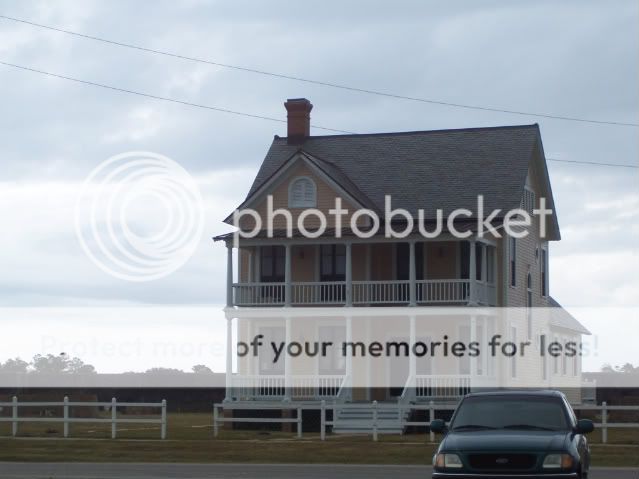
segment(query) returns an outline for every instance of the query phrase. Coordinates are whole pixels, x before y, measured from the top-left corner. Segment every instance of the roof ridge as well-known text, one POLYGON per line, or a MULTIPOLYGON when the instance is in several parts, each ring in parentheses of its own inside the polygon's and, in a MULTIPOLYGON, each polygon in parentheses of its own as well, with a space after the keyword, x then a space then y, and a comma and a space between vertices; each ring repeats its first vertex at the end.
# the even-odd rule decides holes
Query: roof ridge
MULTIPOLYGON (((454 128, 430 130, 417 130, 393 132, 363 133, 336 134, 332 135, 311 135, 305 138, 308 139, 341 138, 354 137, 388 136, 416 135, 441 133, 460 132, 485 131, 488 130, 513 129, 535 128, 539 129, 539 123, 534 123, 532 124, 508 125, 481 127, 454 128)), ((287 140, 287 136, 274 135, 274 141, 279 140, 287 140)))

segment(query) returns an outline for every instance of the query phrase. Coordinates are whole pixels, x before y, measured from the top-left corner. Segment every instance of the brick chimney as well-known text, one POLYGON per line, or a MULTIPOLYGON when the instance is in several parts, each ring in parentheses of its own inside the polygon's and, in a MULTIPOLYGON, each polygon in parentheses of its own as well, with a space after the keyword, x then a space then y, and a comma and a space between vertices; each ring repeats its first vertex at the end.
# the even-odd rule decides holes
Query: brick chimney
POLYGON ((313 107, 313 106, 309 100, 304 98, 299 98, 295 99, 288 99, 284 104, 287 110, 287 131, 288 143, 302 143, 306 137, 310 136, 310 113, 313 107))

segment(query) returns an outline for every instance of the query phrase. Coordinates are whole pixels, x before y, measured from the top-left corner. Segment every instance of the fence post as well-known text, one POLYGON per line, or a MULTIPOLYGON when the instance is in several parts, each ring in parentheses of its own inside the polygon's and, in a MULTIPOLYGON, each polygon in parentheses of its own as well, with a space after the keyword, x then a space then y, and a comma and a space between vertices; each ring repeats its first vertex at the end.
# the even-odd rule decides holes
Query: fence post
POLYGON ((63 400, 63 414, 64 418, 63 431, 64 438, 67 438, 69 434, 69 400, 68 396, 65 396, 63 400))
POLYGON ((111 438, 114 439, 116 438, 116 432, 117 410, 117 401, 115 397, 111 399, 111 438))
POLYGON ((378 405, 377 400, 373 400, 373 440, 376 441, 378 440, 378 429, 377 425, 378 419, 378 405))
POLYGON ((298 438, 302 438, 303 433, 302 428, 302 407, 298 405, 297 412, 297 436, 298 438))
POLYGON ((607 418, 607 402, 603 400, 602 405, 602 443, 606 444, 607 442, 608 437, 607 418))
MULTIPOLYGON (((434 403, 431 399, 431 401, 429 401, 429 426, 431 421, 433 421, 435 417, 434 403)), ((435 441, 435 437, 434 432, 430 430, 430 426, 429 429, 429 436, 430 442, 434 442, 435 441)))
POLYGON ((217 438, 219 433, 218 416, 218 408, 216 404, 214 402, 213 419, 213 434, 215 438, 217 438))
POLYGON ((322 399, 321 403, 320 414, 320 438, 323 442, 325 440, 326 418, 326 401, 322 399))
POLYGON ((17 436, 18 430, 18 398, 15 396, 13 396, 12 401, 12 420, 13 418, 12 427, 12 435, 13 437, 17 436))
POLYGON ((167 401, 163 398, 161 405, 162 403, 161 420, 161 438, 162 440, 166 439, 167 427, 167 401))

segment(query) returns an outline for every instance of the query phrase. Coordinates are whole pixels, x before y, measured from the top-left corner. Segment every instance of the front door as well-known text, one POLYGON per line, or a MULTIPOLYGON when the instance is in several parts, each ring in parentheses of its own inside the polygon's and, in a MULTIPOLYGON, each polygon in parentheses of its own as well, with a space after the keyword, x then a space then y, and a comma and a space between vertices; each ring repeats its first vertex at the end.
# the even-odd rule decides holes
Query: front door
MULTIPOLYGON (((402 354, 389 354, 387 359, 388 363, 388 378, 387 399, 397 399, 402 394, 409 375, 410 361, 409 356, 402 354)), ((394 342, 410 344, 409 338, 405 337, 396 337, 389 340, 394 342)))

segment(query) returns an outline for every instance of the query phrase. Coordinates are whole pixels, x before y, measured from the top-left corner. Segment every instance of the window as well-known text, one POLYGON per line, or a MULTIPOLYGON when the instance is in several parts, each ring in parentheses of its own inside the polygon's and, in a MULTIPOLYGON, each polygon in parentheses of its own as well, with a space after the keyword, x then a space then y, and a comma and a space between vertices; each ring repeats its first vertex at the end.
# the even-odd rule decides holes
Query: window
POLYGON ((533 317, 532 308, 533 304, 532 281, 532 277, 530 272, 528 272, 527 277, 527 286, 526 307, 527 321, 528 339, 532 339, 533 327, 533 317))
MULTIPOLYGON (((258 357, 259 370, 260 374, 271 375, 282 375, 285 371, 284 365, 285 361, 282 354, 279 356, 277 361, 275 361, 275 354, 272 348, 259 348, 258 357)), ((268 327, 259 327, 258 333, 263 335, 264 344, 272 344, 270 343, 280 344, 285 341, 285 327, 275 326, 270 326, 268 327)))
POLYGON ((516 238, 510 236, 509 241, 509 255, 510 277, 510 285, 514 287, 517 284, 516 279, 517 275, 516 268, 516 257, 517 253, 516 248, 516 238))
POLYGON ((489 245, 486 249, 486 266, 487 271, 486 273, 487 281, 490 285, 495 283, 495 248, 489 245))
POLYGON ((320 281, 345 281, 345 257, 346 251, 344 245, 322 245, 320 252, 321 256, 320 267, 320 281))
POLYGON ((328 349, 327 354, 319 356, 319 374, 339 375, 345 373, 345 358, 341 351, 341 347, 336 347, 343 343, 346 339, 346 327, 336 325, 334 326, 319 326, 319 336, 320 342, 325 343, 329 342, 333 343, 333 347, 328 349))
POLYGON ((289 188, 289 207, 294 208, 311 208, 316 206, 316 185, 309 177, 298 177, 291 181, 289 188))
MULTIPOLYGON (((560 398, 539 396, 526 397, 524 392, 522 396, 508 395, 471 396, 465 399, 460 403, 450 427, 453 431, 466 428, 475 430, 477 425, 483 425, 495 429, 508 429, 524 431, 539 429, 568 432, 572 429, 567 412, 569 408, 560 398)), ((482 477, 500 477, 499 473, 494 475, 482 477)))
MULTIPOLYGON (((542 380, 546 381, 548 378, 548 358, 547 360, 548 353, 546 352, 542 357, 542 380)), ((544 346, 546 343, 546 339, 545 335, 540 335, 539 338, 539 343, 543 342, 544 346)))
POLYGON ((541 251, 541 296, 548 296, 548 252, 546 248, 542 248, 541 251))
MULTIPOLYGON (((553 355, 553 371, 554 375, 558 375, 559 373, 559 357, 555 355, 554 357, 553 355)), ((558 338, 556 337, 554 337, 554 341, 557 342, 558 342, 558 338)))
MULTIPOLYGON (((460 271, 462 279, 470 279, 470 242, 465 241, 460 243, 460 271)), ((482 276, 482 256, 483 244, 477 242, 475 245, 475 258, 476 280, 481 280, 482 276)))
POLYGON ((524 194, 521 200, 520 208, 524 210, 530 214, 532 214, 536 203, 535 192, 531 190, 527 185, 524 190, 524 194))
MULTIPOLYGON (((407 243, 398 243, 396 249, 396 264, 397 280, 410 280, 410 245, 407 243)), ((423 243, 417 242, 415 245, 415 264, 416 280, 424 280, 423 273, 424 260, 423 251, 423 243)))
MULTIPOLYGON (((516 379, 517 375, 517 354, 514 354, 511 359, 511 377, 516 379)), ((511 327, 511 341, 516 344, 517 344, 517 330, 515 327, 511 327)))
MULTIPOLYGON (((460 358, 458 360, 459 374, 464 375, 471 374, 471 365, 470 356, 465 354, 460 358)), ((459 341, 464 344, 468 344, 471 339, 471 335, 470 324, 461 324, 458 329, 459 341)))
POLYGON ((284 282, 285 278, 285 246, 263 246, 261 249, 260 274, 261 280, 263 282, 284 282))
MULTIPOLYGON (((476 359, 476 375, 480 376, 484 375, 484 362, 486 355, 483 355, 476 359)), ((485 342, 484 333, 484 326, 480 319, 477 323, 476 328, 476 336, 477 336, 476 340, 481 342, 485 342)))

